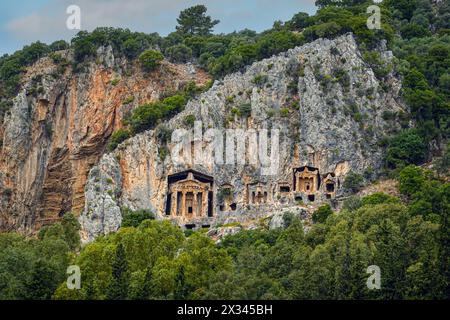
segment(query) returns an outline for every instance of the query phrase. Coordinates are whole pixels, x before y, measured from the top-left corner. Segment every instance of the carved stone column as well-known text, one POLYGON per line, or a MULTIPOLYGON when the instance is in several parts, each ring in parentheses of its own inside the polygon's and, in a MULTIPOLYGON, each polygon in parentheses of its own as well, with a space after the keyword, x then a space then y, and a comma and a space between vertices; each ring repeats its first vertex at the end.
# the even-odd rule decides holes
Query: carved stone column
POLYGON ((184 217, 186 216, 186 192, 184 191, 182 191, 182 195, 181 204, 182 208, 181 209, 181 216, 184 217))
POLYGON ((204 192, 204 194, 202 196, 202 206, 200 216, 207 216, 208 214, 208 207, 209 191, 207 188, 204 192))
POLYGON ((193 215, 194 217, 198 216, 198 210, 197 193, 198 193, 196 190, 193 194, 193 207, 192 205, 193 215))
POLYGON ((177 211, 177 207, 178 203, 177 202, 178 199, 177 198, 178 190, 177 192, 176 190, 172 192, 171 198, 171 202, 170 215, 172 216, 176 216, 177 211))

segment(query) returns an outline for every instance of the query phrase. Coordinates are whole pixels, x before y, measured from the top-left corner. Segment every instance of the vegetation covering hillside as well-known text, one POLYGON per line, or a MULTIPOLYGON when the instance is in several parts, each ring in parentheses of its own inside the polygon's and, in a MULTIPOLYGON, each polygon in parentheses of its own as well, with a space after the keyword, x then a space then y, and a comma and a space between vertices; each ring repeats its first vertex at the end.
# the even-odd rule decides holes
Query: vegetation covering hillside
MULTIPOLYGON (((13 54, 0 58, 0 119, 10 106, 11 99, 20 88, 20 77, 25 68, 47 54, 58 60, 58 50, 73 49, 74 62, 60 61, 61 65, 82 72, 85 64, 95 59, 97 47, 111 45, 115 55, 126 57, 132 63, 138 63, 149 72, 158 66, 163 57, 175 62, 191 61, 200 65, 218 79, 232 72, 241 70, 251 63, 320 37, 330 38, 349 32, 355 33, 365 60, 382 80, 392 69, 403 79, 403 97, 412 112, 405 114, 386 113, 383 117, 402 124, 402 130, 380 142, 386 148, 385 175, 399 180, 400 199, 379 193, 362 198, 354 197, 347 200, 342 211, 334 214, 329 207, 322 207, 313 215, 314 225, 306 234, 301 222, 287 213, 284 218, 285 228, 270 231, 265 227, 228 236, 217 245, 201 231, 186 234, 179 228, 167 222, 155 221, 149 212, 128 212, 119 231, 80 248, 77 221, 71 214, 66 214, 61 222, 42 229, 37 238, 27 238, 15 233, 0 233, 0 298, 9 299, 319 299, 450 299, 450 234, 448 217, 450 210, 450 185, 448 181, 450 158, 449 138, 450 84, 450 3, 425 0, 385 0, 382 4, 382 30, 369 30, 366 25, 367 18, 366 9, 373 1, 353 0, 317 0, 318 12, 313 16, 299 12, 286 22, 275 22, 272 29, 259 33, 249 30, 219 35, 211 33, 218 22, 207 16, 205 7, 199 6, 188 9, 180 14, 177 30, 166 37, 109 28, 100 28, 90 32, 81 32, 69 43, 59 41, 49 45, 37 42, 13 54), (79 265, 82 273, 82 290, 68 290, 65 282, 67 266, 79 265), (381 270, 381 290, 368 290, 366 267, 377 264, 381 270), (384 66, 376 50, 384 41, 395 55, 395 63, 384 66), (433 171, 428 171, 420 166, 433 159, 433 171)), ((189 87, 160 102, 136 108, 126 124, 128 128, 112 135, 110 150, 131 135, 153 127, 157 120, 165 119, 182 110, 187 100, 203 89, 189 87)), ((358 177, 348 182, 348 189, 359 190, 358 177)))
POLYGON ((38 239, 27 239, 16 234, 0 234, 0 298, 7 299, 268 299, 441 299, 449 298, 449 226, 448 221, 450 184, 445 184, 431 173, 416 166, 408 166, 400 172, 398 177, 402 200, 379 192, 361 199, 356 197, 348 200, 343 211, 337 214, 326 207, 320 208, 311 231, 304 233, 301 221, 287 213, 284 217, 285 229, 269 230, 265 228, 242 232, 225 238, 220 244, 216 244, 201 231, 185 235, 181 229, 166 221, 154 221, 148 212, 130 212, 125 216, 124 225, 117 233, 98 239, 79 251, 78 224, 72 215, 66 215, 62 222, 42 229, 38 239), (81 290, 68 290, 66 284, 66 267, 77 264, 82 271, 81 290), (381 290, 368 290, 366 284, 368 276, 366 269, 371 264, 381 268, 381 290))

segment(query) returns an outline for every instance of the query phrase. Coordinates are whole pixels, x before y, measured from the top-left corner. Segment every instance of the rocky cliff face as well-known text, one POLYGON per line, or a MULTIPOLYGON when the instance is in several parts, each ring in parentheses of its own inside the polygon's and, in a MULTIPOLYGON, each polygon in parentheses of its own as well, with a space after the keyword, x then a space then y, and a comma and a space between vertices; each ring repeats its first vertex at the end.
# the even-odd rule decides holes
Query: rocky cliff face
MULTIPOLYGON (((124 142, 112 153, 104 155, 90 171, 86 182, 84 211, 80 217, 83 241, 90 241, 99 235, 116 230, 122 221, 121 208, 149 209, 156 213, 158 219, 170 219, 189 228, 215 226, 238 222, 259 221, 269 214, 277 218, 271 224, 280 225, 280 213, 290 211, 305 217, 305 208, 327 201, 335 201, 345 194, 342 184, 350 171, 360 174, 379 171, 382 165, 382 154, 377 142, 395 126, 382 116, 387 112, 403 112, 404 107, 398 99, 401 83, 391 73, 381 83, 372 70, 363 60, 352 35, 346 35, 333 40, 320 39, 277 56, 253 64, 243 73, 229 75, 222 81, 216 81, 213 87, 194 101, 189 102, 185 110, 161 127, 138 135, 124 142), (260 142, 265 129, 280 138, 279 143, 269 144, 272 152, 266 164, 260 158, 252 163, 252 157, 258 152, 249 141, 244 144, 247 153, 242 157, 223 165, 212 162, 211 144, 207 137, 211 129, 215 129, 226 141, 233 133, 237 135, 237 142, 243 142, 246 134, 256 132, 260 142), (197 161, 187 161, 179 151, 179 144, 161 139, 161 129, 177 133, 176 129, 184 128, 188 134, 192 129, 192 115, 199 122, 200 136, 190 133, 194 141, 187 149, 200 150, 197 161), (271 166, 276 170, 266 172, 264 165, 271 166)), ((391 52, 380 49, 385 63, 391 63, 391 52)), ((16 109, 26 109, 25 105, 19 96, 16 109)), ((74 193, 78 196, 70 199, 83 199, 82 193, 74 193)), ((56 160, 62 155, 54 154, 56 160)), ((63 182, 61 188, 68 187, 63 182)), ((81 187, 82 183, 72 184, 81 187)))
MULTIPOLYGON (((174 65, 164 61, 160 69, 150 74, 144 74, 137 65, 132 65, 123 58, 115 58, 110 47, 104 47, 97 50, 97 61, 88 63, 84 71, 75 73, 70 67, 64 71, 48 57, 41 59, 29 69, 23 78, 20 92, 14 100, 13 106, 0 125, 0 138, 2 142, 0 152, 0 229, 14 228, 24 230, 30 230, 42 224, 53 220, 63 213, 72 211, 79 214, 83 209, 85 202, 85 186, 89 170, 94 166, 105 151, 106 143, 112 132, 122 127, 122 118, 137 105, 157 100, 165 93, 176 90, 184 83, 194 80, 201 85, 209 79, 206 74, 190 65, 174 65)), ((72 61, 71 51, 59 52, 67 61, 72 61)))

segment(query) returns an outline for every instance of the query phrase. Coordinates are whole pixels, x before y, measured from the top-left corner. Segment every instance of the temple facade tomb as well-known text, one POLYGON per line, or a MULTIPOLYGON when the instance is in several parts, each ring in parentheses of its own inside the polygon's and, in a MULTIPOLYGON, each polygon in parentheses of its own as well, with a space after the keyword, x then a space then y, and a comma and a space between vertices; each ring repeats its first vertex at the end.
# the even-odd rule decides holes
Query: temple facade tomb
POLYGON ((335 197, 336 195, 337 183, 336 178, 334 173, 328 173, 326 174, 325 174, 322 180, 323 192, 326 196, 327 200, 335 197))
POLYGON ((247 203, 251 205, 259 205, 266 204, 270 202, 272 202, 272 197, 270 193, 270 185, 263 184, 264 183, 257 183, 248 184, 247 187, 247 203))
POLYGON ((213 215, 213 207, 212 203, 213 197, 213 178, 191 170, 190 171, 182 172, 168 177, 168 191, 166 203, 166 216, 177 217, 181 217, 186 220, 190 220, 195 218, 212 217, 213 215))
POLYGON ((287 175, 267 181, 252 180, 256 177, 243 178, 244 185, 239 180, 236 185, 227 182, 215 186, 214 177, 192 170, 188 170, 169 175, 167 179, 167 190, 165 208, 165 216, 182 224, 188 229, 193 228, 207 228, 218 219, 227 219, 231 217, 239 219, 239 215, 245 215, 247 210, 261 211, 262 207, 272 208, 279 208, 285 206, 310 204, 314 202, 321 203, 328 200, 336 199, 340 189, 340 177, 334 171, 321 174, 318 168, 310 166, 292 167, 291 176, 287 175))
POLYGON ((320 180, 319 169, 312 167, 305 166, 298 168, 294 169, 294 178, 293 183, 295 192, 300 192, 309 195, 315 194, 319 189, 320 184, 320 180))

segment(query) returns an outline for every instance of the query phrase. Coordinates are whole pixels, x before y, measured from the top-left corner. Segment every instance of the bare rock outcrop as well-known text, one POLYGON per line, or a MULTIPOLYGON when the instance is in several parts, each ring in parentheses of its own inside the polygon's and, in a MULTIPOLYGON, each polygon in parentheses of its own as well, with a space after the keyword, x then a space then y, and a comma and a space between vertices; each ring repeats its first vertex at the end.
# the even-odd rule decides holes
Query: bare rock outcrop
MULTIPOLYGON (((84 208, 85 198, 85 186, 89 170, 95 165, 104 153, 107 142, 111 134, 122 126, 122 119, 134 108, 140 104, 158 100, 165 93, 176 90, 183 84, 189 81, 195 81, 199 84, 205 83, 209 78, 204 72, 187 65, 176 65, 166 62, 156 71, 149 74, 143 73, 137 63, 132 65, 123 58, 115 58, 111 47, 101 47, 98 51, 96 60, 85 63, 84 70, 76 72, 69 68, 63 68, 49 57, 43 58, 27 70, 22 79, 21 91, 14 100, 13 106, 0 125, 0 138, 2 142, 0 150, 0 230, 13 228, 25 231, 31 231, 43 224, 52 222, 64 213, 72 211, 78 215, 84 208)), ((72 63, 71 51, 63 51, 58 53, 72 63)))
MULTIPOLYGON (((83 240, 87 242, 114 229, 102 221, 115 221, 115 229, 121 225, 118 216, 118 208, 149 209, 156 213, 158 219, 169 219, 187 228, 211 227, 232 222, 254 221, 291 207, 305 208, 309 205, 335 201, 345 194, 343 183, 349 172, 363 174, 370 171, 376 174, 382 167, 382 152, 377 142, 396 125, 383 117, 384 112, 403 112, 405 108, 399 98, 401 83, 392 73, 380 81, 363 58, 352 35, 348 34, 332 40, 321 39, 249 66, 245 72, 232 74, 215 83, 211 89, 189 103, 184 111, 166 123, 164 128, 171 131, 182 128, 192 130, 192 124, 186 121, 189 115, 200 121, 203 137, 200 141, 201 161, 178 161, 178 144, 173 141, 163 142, 158 138, 157 129, 148 131, 131 138, 123 143, 112 153, 104 156, 99 165, 91 169, 85 193, 90 194, 97 188, 95 197, 86 197, 84 212, 80 218, 83 230, 83 240), (258 151, 246 148, 244 163, 216 165, 211 158, 205 136, 209 128, 225 134, 231 129, 237 136, 237 141, 244 140, 249 131, 278 130, 280 141, 278 145, 269 147, 278 160, 275 172, 265 173, 260 159, 256 165, 249 165, 249 158, 258 151), (99 175, 112 178, 114 189, 105 188, 94 178, 99 175), (208 214, 201 214, 200 209, 208 205, 208 214), (211 192, 206 203, 205 192, 211 192), (107 198, 110 190, 115 196, 107 198)), ((392 63, 390 52, 381 51, 385 64, 392 63)), ((274 228, 281 223, 279 217, 273 223, 274 228)), ((270 166, 275 158, 269 158, 270 166)))

